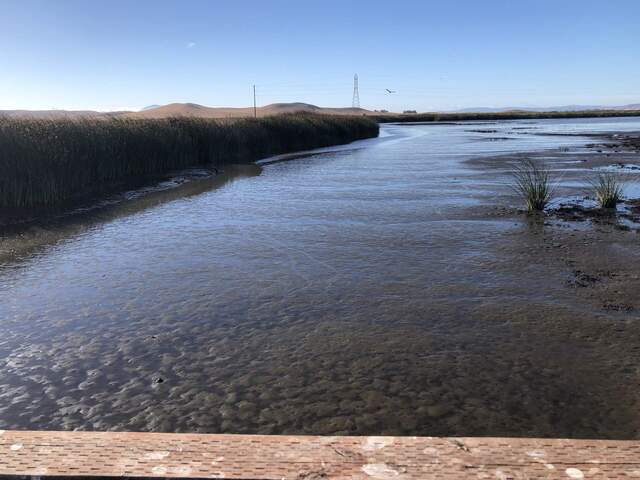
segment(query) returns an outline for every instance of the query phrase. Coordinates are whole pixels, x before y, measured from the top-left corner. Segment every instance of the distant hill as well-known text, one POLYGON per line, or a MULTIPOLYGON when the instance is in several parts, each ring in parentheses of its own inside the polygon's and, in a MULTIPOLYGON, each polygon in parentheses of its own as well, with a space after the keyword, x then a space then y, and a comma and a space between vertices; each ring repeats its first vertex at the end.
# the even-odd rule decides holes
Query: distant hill
MULTIPOLYGON (((131 118, 161 118, 177 116, 190 116, 206 118, 229 118, 250 117, 254 115, 253 107, 242 107, 238 108, 222 107, 207 107, 202 105, 191 103, 174 103, 166 105, 142 110, 138 112, 130 112, 122 115, 131 118)), ((365 115, 375 113, 368 110, 356 108, 327 108, 305 103, 295 102, 297 103, 276 103, 257 108, 256 112, 259 117, 287 113, 309 112, 323 114, 346 115, 365 115)))
MULTIPOLYGON (((45 110, 0 110, 0 116, 47 119, 54 118, 106 118, 110 117, 133 118, 163 118, 179 116, 189 116, 205 118, 233 118, 252 117, 254 113, 253 107, 234 108, 230 107, 209 107, 193 103, 173 103, 165 105, 150 105, 139 111, 99 112, 95 111, 45 110)), ((287 113, 309 112, 321 114, 346 115, 368 115, 376 113, 365 109, 355 108, 327 108, 305 103, 297 102, 293 103, 276 103, 257 108, 256 112, 259 117, 287 113)))
POLYGON ((619 106, 585 105, 571 105, 547 107, 504 107, 500 108, 486 107, 474 107, 453 111, 456 113, 489 113, 512 112, 522 111, 527 112, 566 112, 583 111, 606 110, 640 110, 640 103, 638 104, 631 104, 619 106))
MULTIPOLYGON (((209 107, 193 103, 172 103, 165 105, 150 105, 139 111, 125 111, 101 112, 86 110, 79 111, 63 110, 0 110, 0 116, 47 119, 56 118, 109 118, 113 117, 126 118, 163 118, 179 116, 190 116, 204 118, 232 118, 253 117, 254 113, 253 107, 209 107)), ((279 114, 305 112, 338 115, 381 115, 381 113, 365 109, 348 107, 340 108, 321 107, 311 104, 299 102, 292 103, 276 103, 258 107, 256 112, 259 117, 279 114)), ((617 110, 621 111, 640 110, 640 103, 618 106, 570 105, 544 108, 530 107, 511 107, 501 108, 483 107, 469 108, 446 113, 484 113, 525 112, 566 112, 604 110, 617 110)), ((403 117, 403 114, 388 112, 383 115, 403 117)))

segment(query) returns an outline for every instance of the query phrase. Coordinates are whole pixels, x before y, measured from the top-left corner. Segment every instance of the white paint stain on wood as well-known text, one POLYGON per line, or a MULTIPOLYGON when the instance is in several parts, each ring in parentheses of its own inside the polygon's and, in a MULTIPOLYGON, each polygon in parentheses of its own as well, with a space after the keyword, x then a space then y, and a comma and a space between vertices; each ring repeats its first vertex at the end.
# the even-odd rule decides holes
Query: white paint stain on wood
POLYGON ((145 460, 146 459, 155 460, 160 460, 165 458, 169 456, 170 452, 166 451, 156 451, 152 452, 149 452, 144 455, 145 460))
POLYGON ((584 475, 582 471, 576 468, 567 468, 565 471, 568 477, 579 480, 584 478, 584 475))
POLYGON ((367 475, 375 479, 384 480, 397 479, 400 473, 382 462, 377 464, 367 464, 362 466, 362 471, 367 475))
POLYGON ((395 439, 392 437, 370 436, 372 437, 367 437, 365 441, 363 442, 362 449, 368 451, 378 450, 383 448, 394 443, 395 439))

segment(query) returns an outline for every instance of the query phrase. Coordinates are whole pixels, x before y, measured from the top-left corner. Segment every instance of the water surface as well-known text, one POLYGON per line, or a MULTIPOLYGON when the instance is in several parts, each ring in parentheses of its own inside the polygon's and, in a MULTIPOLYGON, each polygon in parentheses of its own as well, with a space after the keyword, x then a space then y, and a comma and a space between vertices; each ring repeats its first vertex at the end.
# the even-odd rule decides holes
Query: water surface
POLYGON ((563 287, 563 273, 509 254, 507 246, 536 240, 524 219, 492 215, 510 195, 504 171, 479 168, 466 161, 473 157, 585 145, 591 138, 543 134, 640 130, 640 120, 630 118, 465 123, 458 125, 386 125, 381 137, 287 161, 229 169, 228 176, 202 188, 152 200, 135 199, 116 210, 74 223, 44 227, 15 238, 7 234, 0 244, 0 428, 83 429, 257 433, 576 436, 632 436, 630 426, 636 418, 625 338, 600 328, 603 316, 580 303, 563 287), (575 335, 577 320, 596 342, 587 343, 575 335))

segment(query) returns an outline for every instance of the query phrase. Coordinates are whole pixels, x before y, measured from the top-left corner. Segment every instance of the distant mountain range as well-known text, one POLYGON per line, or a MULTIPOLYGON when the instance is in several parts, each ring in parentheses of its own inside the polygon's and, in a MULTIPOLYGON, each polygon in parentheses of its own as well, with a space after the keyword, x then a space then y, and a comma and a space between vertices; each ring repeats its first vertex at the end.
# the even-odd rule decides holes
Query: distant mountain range
POLYGON ((540 112, 559 112, 605 110, 640 110, 640 103, 620 106, 585 105, 569 105, 549 107, 505 107, 501 108, 485 107, 476 107, 457 110, 454 113, 484 113, 507 112, 517 111, 540 112))
MULTIPOLYGON (((77 118, 81 117, 98 118, 116 117, 121 118, 163 118, 179 116, 189 116, 205 118, 233 118, 250 117, 254 115, 254 107, 209 107, 193 103, 172 103, 165 105, 150 105, 138 111, 118 111, 110 112, 58 110, 0 110, 0 116, 11 117, 22 117, 46 119, 53 118, 77 118)), ((310 112, 314 113, 340 115, 375 115, 381 113, 365 109, 348 107, 340 108, 328 108, 300 102, 292 103, 276 103, 257 108, 255 113, 260 117, 285 113, 310 112)), ((563 112, 597 110, 640 110, 640 103, 621 106, 571 105, 541 108, 535 107, 512 107, 500 108, 484 107, 468 108, 448 113, 486 113, 519 111, 532 112, 563 112)))
MULTIPOLYGON (((250 117, 254 115, 253 107, 232 108, 228 107, 209 107, 192 103, 174 103, 166 105, 151 105, 139 111, 102 112, 92 111, 42 110, 0 110, 0 116, 39 118, 43 119, 50 118, 76 118, 81 117, 102 118, 109 117, 132 118, 163 118, 179 116, 188 116, 206 118, 231 118, 250 117)), ((343 108, 328 108, 300 102, 293 103, 276 103, 256 108, 255 114, 260 117, 285 113, 310 112, 314 113, 340 115, 363 115, 374 114, 374 112, 364 109, 347 107, 343 108)))

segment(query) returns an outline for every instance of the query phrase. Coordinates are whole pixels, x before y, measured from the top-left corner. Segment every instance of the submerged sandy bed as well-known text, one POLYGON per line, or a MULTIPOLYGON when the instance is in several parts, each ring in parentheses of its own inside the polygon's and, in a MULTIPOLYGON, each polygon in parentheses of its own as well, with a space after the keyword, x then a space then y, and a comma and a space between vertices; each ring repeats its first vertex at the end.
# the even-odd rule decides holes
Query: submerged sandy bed
MULTIPOLYGON (((509 162, 524 154, 506 153, 511 141, 492 142, 476 136, 523 138, 533 146, 552 144, 558 147, 533 153, 566 170, 562 195, 580 195, 571 181, 580 177, 583 164, 559 163, 586 158, 589 169, 596 166, 599 153, 583 146, 595 140, 526 136, 523 132, 538 125, 488 126, 501 132, 466 132, 467 126, 389 127, 389 136, 345 150, 274 164, 207 190, 88 222, 48 228, 46 238, 34 234, 30 249, 3 258, 0 280, 0 316, 4 334, 0 339, 0 428, 128 430, 229 433, 461 435, 638 438, 638 414, 640 253, 637 233, 607 222, 575 221, 550 214, 539 220, 522 215, 506 183, 509 162)), ((636 152, 627 152, 624 163, 640 163, 636 152)))

